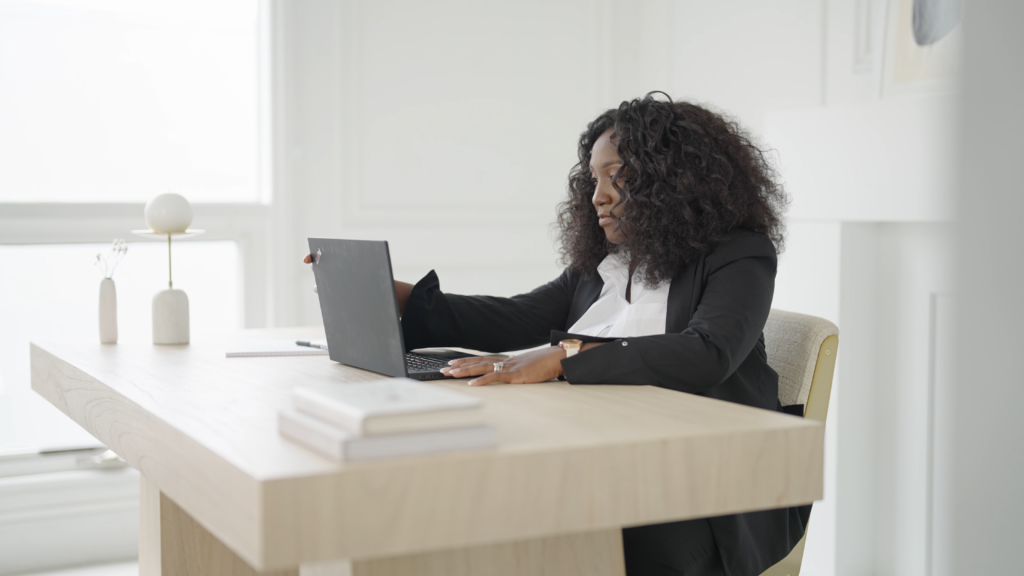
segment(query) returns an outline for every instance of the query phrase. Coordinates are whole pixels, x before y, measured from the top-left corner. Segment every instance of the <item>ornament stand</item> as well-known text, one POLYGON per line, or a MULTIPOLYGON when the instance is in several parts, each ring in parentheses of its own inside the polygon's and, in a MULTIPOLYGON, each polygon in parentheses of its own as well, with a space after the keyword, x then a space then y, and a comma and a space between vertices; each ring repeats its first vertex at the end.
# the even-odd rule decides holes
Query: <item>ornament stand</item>
POLYGON ((185 238, 202 234, 204 230, 194 230, 190 229, 180 232, 165 233, 148 230, 133 230, 132 233, 143 237, 154 238, 166 236, 168 249, 168 288, 155 294, 152 303, 152 321, 153 343, 159 345, 187 344, 190 340, 189 311, 189 303, 187 295, 183 290, 174 289, 172 271, 172 237, 185 238))

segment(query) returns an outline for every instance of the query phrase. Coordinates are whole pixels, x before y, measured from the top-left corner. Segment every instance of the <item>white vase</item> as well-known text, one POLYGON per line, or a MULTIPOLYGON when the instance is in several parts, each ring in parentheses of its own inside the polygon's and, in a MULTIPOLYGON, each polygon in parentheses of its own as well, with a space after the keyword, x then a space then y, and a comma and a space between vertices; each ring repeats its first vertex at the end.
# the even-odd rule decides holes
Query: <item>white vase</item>
POLYGON ((108 344, 112 344, 117 343, 118 337, 116 289, 114 282, 111 278, 104 278, 101 282, 100 286, 99 301, 99 331, 101 343, 108 344))
POLYGON ((189 342, 189 302, 186 294, 183 290, 167 289, 159 292, 155 295, 152 302, 152 317, 153 343, 162 345, 185 344, 189 342))

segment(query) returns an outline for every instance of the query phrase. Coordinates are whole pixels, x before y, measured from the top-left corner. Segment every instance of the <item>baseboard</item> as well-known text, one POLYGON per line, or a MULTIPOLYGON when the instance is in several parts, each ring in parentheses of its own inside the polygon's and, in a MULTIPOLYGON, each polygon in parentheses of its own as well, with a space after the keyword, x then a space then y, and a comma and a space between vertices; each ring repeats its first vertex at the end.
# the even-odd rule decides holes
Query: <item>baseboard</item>
POLYGON ((0 478, 0 576, 4 576, 76 565, 111 562, 135 558, 138 550, 139 474, 132 468, 103 470, 81 470, 0 478))

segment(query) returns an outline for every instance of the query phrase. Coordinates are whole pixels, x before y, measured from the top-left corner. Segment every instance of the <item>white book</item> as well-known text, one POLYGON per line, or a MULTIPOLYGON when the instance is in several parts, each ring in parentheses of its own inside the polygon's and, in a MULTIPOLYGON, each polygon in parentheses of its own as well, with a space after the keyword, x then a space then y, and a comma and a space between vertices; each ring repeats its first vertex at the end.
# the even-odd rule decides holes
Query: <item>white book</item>
POLYGON ((310 341, 315 347, 298 345, 294 340, 249 340, 245 341, 238 341, 229 343, 226 349, 226 357, 257 357, 280 356, 302 356, 329 355, 325 341, 310 341))
POLYGON ((488 424, 465 427, 371 436, 359 436, 293 409, 284 409, 279 412, 278 421, 279 433, 284 437, 337 461, 355 461, 381 459, 450 451, 489 448, 495 445, 494 429, 488 424))
POLYGON ((394 378, 360 383, 341 383, 299 388, 292 391, 292 402, 298 410, 358 435, 371 435, 463 427, 484 424, 484 417, 480 409, 482 402, 479 398, 431 384, 418 382, 407 378, 394 378))

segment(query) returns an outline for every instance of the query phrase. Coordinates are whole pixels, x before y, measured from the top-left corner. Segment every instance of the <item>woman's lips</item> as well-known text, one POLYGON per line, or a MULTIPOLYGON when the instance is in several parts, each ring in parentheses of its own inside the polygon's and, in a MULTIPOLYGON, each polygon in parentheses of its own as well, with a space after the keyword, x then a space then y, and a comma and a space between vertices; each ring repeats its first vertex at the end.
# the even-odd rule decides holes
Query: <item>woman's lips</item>
POLYGON ((603 227, 609 226, 614 224, 615 218, 610 215, 605 214, 603 215, 599 215, 599 225, 603 227))

